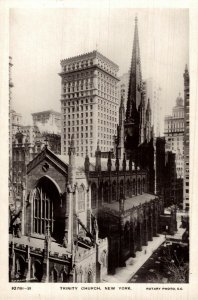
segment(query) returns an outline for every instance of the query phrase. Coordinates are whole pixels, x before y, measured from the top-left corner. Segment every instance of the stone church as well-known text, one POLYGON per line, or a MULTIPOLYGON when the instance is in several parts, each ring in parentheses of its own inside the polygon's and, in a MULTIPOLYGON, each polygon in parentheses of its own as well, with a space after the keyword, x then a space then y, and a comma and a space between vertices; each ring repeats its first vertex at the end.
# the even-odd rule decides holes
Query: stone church
POLYGON ((130 257, 135 257, 137 251, 141 251, 143 245, 147 245, 157 234, 165 230, 172 235, 176 229, 176 218, 174 212, 165 218, 163 204, 163 184, 162 180, 163 168, 157 161, 161 160, 162 154, 156 147, 152 133, 150 102, 145 99, 142 87, 141 68, 137 22, 136 18, 128 100, 126 115, 122 99, 119 112, 119 122, 115 144, 115 159, 110 151, 107 159, 102 157, 99 143, 94 157, 87 157, 83 158, 75 155, 75 144, 73 138, 71 138, 68 156, 54 154, 47 146, 27 165, 26 184, 24 188, 21 232, 17 236, 11 233, 9 244, 9 276, 10 280, 49 282, 79 282, 84 283, 101 282, 106 274, 115 274, 117 267, 124 267, 126 260, 130 257))

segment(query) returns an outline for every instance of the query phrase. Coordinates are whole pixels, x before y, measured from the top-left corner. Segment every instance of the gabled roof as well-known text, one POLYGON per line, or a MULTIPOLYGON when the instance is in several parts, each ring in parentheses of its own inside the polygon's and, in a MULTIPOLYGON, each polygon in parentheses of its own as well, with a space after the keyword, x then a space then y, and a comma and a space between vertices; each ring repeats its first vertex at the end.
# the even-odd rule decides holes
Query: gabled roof
POLYGON ((67 174, 68 172, 67 173, 68 164, 67 164, 60 159, 59 157, 46 147, 35 157, 34 158, 34 159, 28 163, 27 168, 27 174, 32 170, 39 164, 43 161, 45 160, 49 161, 52 165, 56 166, 62 173, 67 174))

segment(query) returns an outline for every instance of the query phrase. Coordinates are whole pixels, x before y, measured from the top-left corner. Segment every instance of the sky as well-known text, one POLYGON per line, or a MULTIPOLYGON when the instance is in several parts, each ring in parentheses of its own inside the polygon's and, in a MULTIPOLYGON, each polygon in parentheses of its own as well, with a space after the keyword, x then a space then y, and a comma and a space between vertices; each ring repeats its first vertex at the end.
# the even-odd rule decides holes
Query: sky
POLYGON ((130 67, 134 30, 134 17, 138 16, 138 24, 142 74, 143 79, 151 77, 159 84, 162 90, 161 103, 163 110, 163 115, 170 114, 179 91, 183 97, 183 76, 185 65, 189 63, 189 28, 188 9, 134 9, 102 7, 101 9, 66 8, 24 9, 10 9, 10 53, 13 62, 12 75, 14 86, 12 93, 14 109, 23 115, 24 123, 31 123, 31 113, 49 109, 60 110, 61 79, 59 75, 60 69, 60 60, 66 58, 92 51, 96 49, 119 66, 119 76, 128 71, 130 67))

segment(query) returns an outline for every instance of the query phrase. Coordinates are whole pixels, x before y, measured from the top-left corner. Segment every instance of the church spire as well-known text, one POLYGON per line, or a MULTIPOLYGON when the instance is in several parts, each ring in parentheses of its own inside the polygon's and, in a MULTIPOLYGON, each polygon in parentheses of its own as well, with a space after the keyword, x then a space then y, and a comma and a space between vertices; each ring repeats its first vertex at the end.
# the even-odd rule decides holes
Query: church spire
POLYGON ((140 50, 139 46, 138 25, 138 20, 136 15, 135 19, 135 23, 134 38, 133 43, 132 58, 130 72, 129 86, 128 97, 127 105, 126 118, 129 121, 132 117, 133 112, 132 112, 135 108, 138 110, 139 105, 141 101, 142 78, 141 69, 140 50))

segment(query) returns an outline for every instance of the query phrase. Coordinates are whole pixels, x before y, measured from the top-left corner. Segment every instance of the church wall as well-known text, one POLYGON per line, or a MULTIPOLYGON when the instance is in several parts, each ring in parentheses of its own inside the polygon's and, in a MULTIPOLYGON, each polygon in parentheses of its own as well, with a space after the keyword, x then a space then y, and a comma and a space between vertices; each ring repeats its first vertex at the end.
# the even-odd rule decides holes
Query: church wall
POLYGON ((96 282, 96 248, 93 248, 89 250, 87 249, 83 249, 79 252, 76 253, 76 260, 75 275, 74 282, 82 283, 95 282, 96 282))

